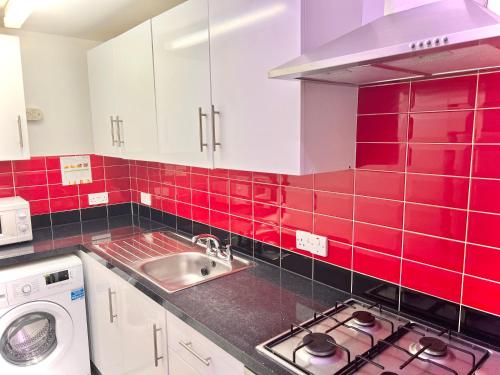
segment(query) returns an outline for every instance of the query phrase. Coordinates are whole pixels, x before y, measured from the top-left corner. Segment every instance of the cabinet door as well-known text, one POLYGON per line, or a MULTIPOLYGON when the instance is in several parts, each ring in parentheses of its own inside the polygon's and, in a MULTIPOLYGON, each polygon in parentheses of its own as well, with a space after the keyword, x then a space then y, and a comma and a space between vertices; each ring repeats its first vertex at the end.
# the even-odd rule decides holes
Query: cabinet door
POLYGON ((157 135, 154 78, 151 32, 151 22, 149 20, 113 39, 114 55, 114 67, 115 71, 114 86, 116 102, 116 113, 121 121, 116 125, 119 127, 118 140, 121 144, 124 155, 131 157, 143 157, 148 158, 146 154, 153 155, 157 150, 157 135))
POLYGON ((121 289, 124 295, 120 309, 122 315, 120 320, 122 337, 123 374, 136 375, 164 375, 168 374, 166 318, 166 310, 134 287, 126 282, 122 280, 123 286, 121 289))
POLYGON ((268 71, 300 54, 300 0, 273 0, 265 1, 243 0, 209 0, 211 70, 212 74, 212 99, 215 109, 220 115, 215 115, 216 140, 221 143, 214 155, 214 167, 270 172, 298 172, 300 160, 301 124, 301 97, 300 82, 268 79, 268 71))
POLYGON ((122 375, 122 359, 121 350, 123 342, 121 338, 120 329, 120 320, 123 318, 118 310, 118 306, 120 301, 123 296, 118 292, 119 285, 116 277, 113 273, 90 256, 81 252, 80 257, 83 263, 85 279, 86 297, 88 317, 89 335, 91 359, 102 374, 111 375, 122 375))
POLYGON ((152 21, 157 109, 160 151, 162 161, 173 163, 204 167, 212 167, 212 155, 210 121, 210 74, 208 32, 208 7, 207 0, 190 0, 156 17, 152 21))
POLYGON ((29 158, 29 148, 26 115, 20 46, 19 38, 15 36, 0 35, 0 135, 0 160, 8 160, 25 159, 29 158))
POLYGON ((115 76, 114 64, 113 39, 94 48, 88 52, 88 70, 92 117, 93 140, 96 153, 109 156, 119 156, 121 151, 119 147, 117 129, 116 124, 110 119, 116 115, 115 100, 116 93, 114 87, 114 74, 115 76))
POLYGON ((169 350, 168 354, 169 356, 169 373, 177 375, 199 375, 199 373, 195 370, 188 364, 173 350, 169 350))

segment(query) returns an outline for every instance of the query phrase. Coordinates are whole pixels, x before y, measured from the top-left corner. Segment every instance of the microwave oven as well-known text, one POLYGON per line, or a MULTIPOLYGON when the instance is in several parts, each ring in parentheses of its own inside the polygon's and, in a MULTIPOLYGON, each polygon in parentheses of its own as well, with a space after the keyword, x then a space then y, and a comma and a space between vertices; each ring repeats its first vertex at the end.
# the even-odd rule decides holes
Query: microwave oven
POLYGON ((20 242, 29 241, 33 239, 29 203, 20 197, 10 197, 6 198, 0 198, 0 246, 20 242))

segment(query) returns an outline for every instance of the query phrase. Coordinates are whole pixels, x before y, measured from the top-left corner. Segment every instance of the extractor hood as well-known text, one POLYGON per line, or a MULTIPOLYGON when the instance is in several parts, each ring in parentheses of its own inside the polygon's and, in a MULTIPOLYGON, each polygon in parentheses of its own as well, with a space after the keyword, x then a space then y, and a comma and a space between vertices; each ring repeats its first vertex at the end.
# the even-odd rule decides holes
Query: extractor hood
POLYGON ((345 84, 362 85, 371 83, 433 76, 447 73, 474 70, 500 66, 500 18, 483 5, 473 0, 443 0, 379 18, 313 50, 269 72, 269 78, 295 79, 345 84))

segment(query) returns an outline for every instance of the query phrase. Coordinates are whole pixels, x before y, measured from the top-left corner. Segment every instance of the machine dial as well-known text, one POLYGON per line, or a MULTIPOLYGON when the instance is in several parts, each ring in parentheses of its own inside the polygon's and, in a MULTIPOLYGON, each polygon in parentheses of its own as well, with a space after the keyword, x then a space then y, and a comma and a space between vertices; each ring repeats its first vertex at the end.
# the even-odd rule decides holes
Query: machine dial
POLYGON ((24 284, 26 285, 22 286, 21 290, 24 295, 29 295, 31 293, 32 289, 30 284, 24 284))

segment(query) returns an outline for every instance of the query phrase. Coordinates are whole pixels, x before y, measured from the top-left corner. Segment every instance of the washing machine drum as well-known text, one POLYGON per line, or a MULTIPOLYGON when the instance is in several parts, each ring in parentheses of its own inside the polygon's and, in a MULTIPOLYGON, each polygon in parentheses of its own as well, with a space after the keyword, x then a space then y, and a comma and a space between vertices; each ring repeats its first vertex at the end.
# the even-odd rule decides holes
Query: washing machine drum
POLYGON ((59 357, 69 344, 62 341, 68 341, 72 335, 72 321, 65 309, 56 304, 40 301, 22 305, 10 311, 0 318, 0 353, 3 360, 14 366, 31 366, 42 362, 54 353, 59 353, 59 357))

